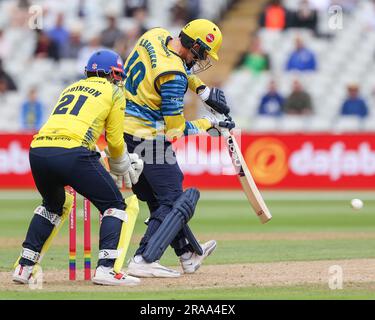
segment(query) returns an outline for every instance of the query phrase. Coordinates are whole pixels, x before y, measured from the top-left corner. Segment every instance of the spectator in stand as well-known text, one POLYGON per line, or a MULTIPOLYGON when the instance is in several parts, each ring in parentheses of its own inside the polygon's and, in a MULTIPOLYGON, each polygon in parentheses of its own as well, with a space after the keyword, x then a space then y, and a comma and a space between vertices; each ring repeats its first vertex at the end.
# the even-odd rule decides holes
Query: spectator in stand
POLYGON ((8 91, 9 91, 8 88, 7 82, 2 78, 0 78, 0 98, 3 98, 8 91))
POLYGON ((328 9, 331 4, 331 0, 309 0, 309 2, 312 7, 313 8, 319 12, 327 12, 328 9))
POLYGON ((201 0, 188 0, 186 1, 187 13, 187 20, 190 21, 197 19, 200 17, 201 9, 201 0))
POLYGON ((114 51, 118 53, 125 62, 127 58, 133 48, 133 46, 131 46, 130 40, 128 36, 129 32, 128 32, 126 36, 122 37, 120 40, 116 41, 114 48, 114 51))
MULTIPOLYGON (((351 14, 356 8, 360 1, 361 0, 331 0, 331 5, 338 5, 344 9, 342 10, 346 13, 351 14)), ((364 2, 366 1, 362 1, 360 2, 364 2)))
POLYGON ((291 27, 300 28, 304 28, 309 29, 315 34, 317 34, 317 28, 318 18, 317 11, 313 8, 309 2, 309 0, 301 0, 299 4, 299 6, 296 12, 294 12, 292 18, 291 27))
POLYGON ((9 7, 5 11, 7 12, 1 12, 2 18, 4 18, 4 13, 6 18, 10 17, 9 18, 8 22, 9 24, 7 27, 23 28, 28 25, 28 24, 30 17, 30 13, 29 9, 32 4, 30 1, 26 0, 17 0, 19 1, 0 1, 1 5, 3 2, 6 6, 6 3, 8 2, 9 7))
POLYGON ((285 114, 292 115, 309 115, 313 113, 313 107, 311 97, 304 89, 300 81, 296 79, 293 83, 293 87, 292 92, 285 102, 283 110, 285 114))
POLYGON ((3 90, 8 91, 16 91, 17 89, 16 85, 11 76, 4 70, 2 61, 0 58, 0 80, 1 80, 3 84, 3 90))
POLYGON ((28 94, 28 98, 23 103, 21 109, 21 117, 22 129, 35 131, 39 129, 43 122, 43 105, 39 99, 38 100, 37 92, 36 88, 31 88, 28 94))
POLYGON ((365 100, 360 96, 359 92, 359 88, 357 84, 353 83, 348 85, 347 88, 348 95, 342 106, 341 111, 341 115, 345 116, 349 115, 350 116, 357 116, 361 118, 364 118, 368 116, 368 107, 365 100))
POLYGON ((170 11, 172 15, 172 19, 174 23, 183 25, 183 24, 187 23, 188 19, 188 13, 185 1, 183 0, 177 0, 174 4, 170 9, 170 11))
POLYGON ((127 17, 133 17, 136 10, 140 8, 144 9, 147 13, 148 9, 148 1, 146 0, 123 0, 124 2, 124 16, 127 17))
POLYGON ((77 73, 82 76, 82 73, 87 62, 90 56, 96 51, 102 48, 101 44, 100 46, 101 40, 100 36, 96 35, 93 35, 90 39, 87 45, 85 45, 79 50, 77 60, 77 73))
POLYGON ((134 26, 121 38, 116 42, 114 47, 116 50, 124 60, 125 61, 128 55, 141 35, 147 31, 148 29, 146 25, 147 12, 144 8, 140 7, 133 10, 134 26))
POLYGON ((375 1, 370 1, 372 2, 364 3, 365 6, 366 4, 365 10, 362 10, 361 19, 363 24, 364 34, 370 33, 370 34, 374 32, 375 30, 375 1))
POLYGON ((259 116, 260 115, 267 116, 281 116, 283 112, 283 109, 284 99, 278 91, 277 89, 276 82, 272 80, 269 84, 269 88, 267 93, 262 97, 258 111, 259 116))
POLYGON ((113 15, 108 15, 107 18, 108 23, 108 27, 102 31, 101 36, 101 43, 103 47, 112 48, 114 47, 116 41, 122 38, 123 36, 123 32, 118 28, 117 24, 117 20, 115 16, 113 15))
POLYGON ((291 71, 295 70, 304 72, 307 71, 316 71, 317 65, 315 55, 312 51, 305 47, 303 40, 298 35, 295 40, 295 50, 291 54, 288 60, 286 67, 286 71, 291 71))
POLYGON ((8 39, 4 36, 4 32, 1 28, 0 31, 0 59, 4 59, 8 57, 9 56, 11 47, 9 39, 8 39))
POLYGON ((170 31, 173 36, 178 36, 179 33, 182 28, 188 21, 188 14, 185 1, 183 0, 177 0, 170 9, 170 16, 172 25, 171 26, 168 30, 170 31))
POLYGON ((124 62, 133 48, 140 36, 148 30, 148 28, 146 24, 146 20, 148 13, 144 7, 141 6, 134 9, 133 10, 134 27, 127 31, 121 38, 117 40, 114 46, 114 50, 123 58, 124 62))
POLYGON ((85 0, 78 0, 77 9, 77 15, 79 18, 83 18, 86 17, 87 14, 85 6, 86 5, 85 0))
POLYGON ((73 59, 77 59, 79 53, 83 46, 83 44, 81 38, 81 34, 80 30, 76 29, 73 29, 70 34, 68 43, 65 49, 62 53, 62 57, 64 58, 73 59))
POLYGON ((259 25, 264 28, 272 30, 283 30, 287 28, 289 23, 289 13, 282 4, 282 0, 270 0, 261 14, 260 17, 259 25))
POLYGON ((60 12, 57 16, 55 25, 48 33, 49 38, 56 43, 58 47, 59 54, 61 57, 64 51, 65 51, 67 46, 69 42, 69 36, 70 38, 69 32, 64 26, 64 14, 60 12))
POLYGON ((251 71, 252 73, 257 74, 270 69, 270 59, 268 54, 263 51, 261 44, 260 38, 256 35, 251 42, 249 46, 248 51, 244 53, 237 63, 237 67, 243 67, 251 71))
POLYGON ((37 35, 37 41, 34 52, 34 57, 37 58, 49 58, 54 60, 57 61, 60 59, 59 50, 57 43, 54 41, 45 33, 42 30, 36 29, 37 35))
POLYGON ((133 18, 134 17, 136 27, 138 30, 138 37, 139 37, 148 30, 147 25, 146 27, 147 12, 145 9, 140 7, 139 9, 134 10, 133 18))

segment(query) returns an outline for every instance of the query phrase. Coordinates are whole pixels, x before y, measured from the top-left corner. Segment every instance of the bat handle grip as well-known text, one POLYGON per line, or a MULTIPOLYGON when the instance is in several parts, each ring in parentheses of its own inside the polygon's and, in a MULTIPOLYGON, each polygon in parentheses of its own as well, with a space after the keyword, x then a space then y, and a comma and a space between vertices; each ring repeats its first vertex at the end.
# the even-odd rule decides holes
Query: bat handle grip
POLYGON ((228 114, 230 113, 223 114, 225 115, 225 116, 228 120, 232 120, 232 117, 228 114))
POLYGON ((230 137, 230 133, 228 129, 222 129, 221 131, 221 135, 225 138, 226 138, 230 137))

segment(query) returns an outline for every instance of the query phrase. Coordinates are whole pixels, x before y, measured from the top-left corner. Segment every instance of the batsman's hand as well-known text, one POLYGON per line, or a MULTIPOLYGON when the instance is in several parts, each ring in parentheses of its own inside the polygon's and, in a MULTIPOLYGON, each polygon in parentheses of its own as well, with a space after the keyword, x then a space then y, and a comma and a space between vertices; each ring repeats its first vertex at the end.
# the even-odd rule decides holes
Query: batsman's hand
POLYGON ((230 116, 227 116, 223 119, 219 119, 217 118, 213 115, 210 114, 203 117, 211 122, 211 127, 206 131, 212 136, 220 136, 222 131, 225 130, 231 131, 234 127, 235 129, 235 123, 230 116))
POLYGON ((230 110, 229 106, 227 104, 226 99, 224 93, 221 89, 217 88, 214 88, 210 89, 210 88, 206 86, 204 90, 200 93, 199 94, 203 101, 210 107, 218 113, 221 114, 229 114, 230 110))

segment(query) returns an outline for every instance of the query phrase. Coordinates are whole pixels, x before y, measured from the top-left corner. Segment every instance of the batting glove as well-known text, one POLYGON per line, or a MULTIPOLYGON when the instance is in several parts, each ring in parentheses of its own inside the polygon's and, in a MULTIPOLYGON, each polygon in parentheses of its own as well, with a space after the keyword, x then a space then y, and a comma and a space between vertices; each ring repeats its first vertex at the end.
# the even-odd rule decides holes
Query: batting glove
POLYGON ((202 118, 204 118, 211 122, 211 127, 206 131, 212 136, 220 136, 222 131, 222 130, 226 130, 230 131, 231 130, 235 127, 235 122, 230 118, 232 117, 228 117, 223 120, 221 120, 217 119, 214 115, 208 114, 210 115, 206 115, 202 118))
POLYGON ((206 104, 214 110, 220 114, 227 114, 230 112, 230 108, 228 107, 224 93, 221 89, 217 88, 214 88, 210 89, 207 85, 203 91, 199 93, 199 95, 206 104))

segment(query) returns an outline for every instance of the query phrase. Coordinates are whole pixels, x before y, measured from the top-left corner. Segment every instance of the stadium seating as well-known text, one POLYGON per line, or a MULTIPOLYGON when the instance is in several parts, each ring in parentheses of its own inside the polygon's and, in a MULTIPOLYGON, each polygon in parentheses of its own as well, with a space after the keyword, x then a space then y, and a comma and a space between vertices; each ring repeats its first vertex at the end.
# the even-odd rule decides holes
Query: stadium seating
MULTIPOLYGON (((234 116, 240 128, 258 131, 267 130, 295 131, 298 129, 310 131, 375 130, 374 121, 375 66, 373 53, 375 52, 375 32, 365 32, 365 23, 362 18, 368 9, 368 0, 360 2, 353 13, 344 17, 345 30, 329 30, 320 18, 320 31, 330 33, 333 37, 315 37, 309 32, 298 29, 289 29, 284 32, 261 30, 259 34, 264 50, 270 55, 272 71, 256 75, 242 69, 234 70, 223 85, 234 116), (281 95, 288 96, 294 79, 300 79, 304 87, 312 95, 314 115, 300 120, 288 117, 274 119, 259 117, 257 111, 261 97, 266 91, 270 80, 276 80, 281 95), (361 94, 366 100, 370 108, 370 117, 362 125, 358 125, 358 121, 345 118, 338 121, 341 105, 346 95, 346 85, 352 82, 359 82, 361 94), (318 60, 318 71, 311 73, 285 72, 285 66, 289 53, 293 50, 294 40, 297 35, 301 36, 308 47, 315 52, 318 60)), ((39 90, 39 96, 49 112, 55 103, 62 88, 79 77, 77 60, 63 59, 57 63, 46 59, 30 60, 35 40, 35 34, 27 28, 8 27, 4 29, 6 38, 11 39, 12 55, 3 61, 6 70, 14 79, 19 89, 17 94, 11 93, 5 94, 0 97, 3 115, 0 121, 0 131, 20 131, 19 111, 20 105, 27 93, 28 88, 35 85, 39 90)), ((100 0, 89 1, 86 18, 81 20, 75 16, 78 0, 64 3, 65 18, 69 26, 81 25, 88 31, 84 36, 85 41, 94 33, 103 29, 105 25, 105 15, 115 9, 122 11, 123 1, 113 0, 106 10, 96 10, 101 4, 100 0)), ((177 0, 149 1, 149 16, 146 25, 153 26, 163 21, 165 27, 172 26, 169 9, 177 0)), ((218 18, 221 12, 227 8, 230 0, 208 0, 201 2, 202 16, 213 19, 218 18)), ((134 20, 121 17, 118 24, 125 30, 131 30, 134 20)), ((0 12, 5 12, 12 1, 8 0, 0 2, 0 12)), ((0 14, 0 25, 7 25, 10 21, 6 14, 0 14)), ((284 1, 289 8, 295 7, 296 1, 284 1)), ((57 6, 59 2, 47 1, 48 5, 57 6)), ((52 25, 53 18, 45 21, 46 25, 52 25)), ((325 13, 319 13, 326 19, 325 13)))
MULTIPOLYGON (((346 86, 352 82, 359 82, 361 94, 367 101, 371 110, 374 103, 375 75, 374 54, 375 48, 375 32, 364 32, 365 26, 362 16, 366 13, 368 1, 361 1, 351 16, 344 16, 345 30, 328 30, 326 25, 321 24, 321 32, 330 32, 333 36, 332 38, 322 37, 317 38, 307 31, 296 29, 289 29, 283 32, 262 29, 259 33, 263 48, 270 56, 272 65, 272 71, 261 75, 253 75, 241 69, 235 71, 228 80, 224 88, 233 107, 235 116, 242 119, 241 123, 248 123, 251 130, 261 128, 272 122, 272 127, 288 131, 293 131, 300 125, 289 119, 280 118, 275 125, 271 119, 264 120, 256 115, 260 98, 266 91, 270 79, 276 79, 279 90, 284 96, 290 93, 292 81, 296 78, 300 79, 305 88, 312 96, 315 116, 305 119, 305 130, 312 131, 359 131, 364 130, 371 131, 372 119, 367 120, 364 126, 358 125, 359 119, 350 120, 346 118, 338 121, 341 105, 346 96, 346 86), (318 60, 318 71, 313 73, 288 73, 284 71, 288 55, 293 48, 294 40, 297 35, 302 37, 307 47, 316 53, 318 60), (243 121, 242 117, 250 117, 249 121, 243 121), (260 120, 260 125, 256 124, 260 120)), ((290 10, 295 7, 296 1, 284 1, 290 10)))

